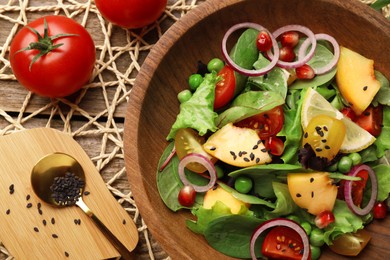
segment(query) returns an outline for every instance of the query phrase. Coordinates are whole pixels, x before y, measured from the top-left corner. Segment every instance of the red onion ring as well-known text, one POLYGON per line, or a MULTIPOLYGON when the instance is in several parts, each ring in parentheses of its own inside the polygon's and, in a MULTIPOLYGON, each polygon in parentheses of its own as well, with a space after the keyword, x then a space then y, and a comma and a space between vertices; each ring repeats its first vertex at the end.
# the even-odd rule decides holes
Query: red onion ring
MULTIPOLYGON (((327 73, 335 67, 339 59, 340 55, 340 48, 338 42, 331 36, 327 34, 315 34, 316 41, 321 40, 325 40, 331 43, 333 47, 333 53, 334 55, 330 62, 326 65, 321 68, 313 69, 315 73, 315 74, 319 75, 327 73)), ((309 38, 302 43, 298 55, 298 59, 302 59, 302 57, 305 53, 308 46, 309 46, 310 42, 309 38)))
POLYGON ((310 251, 310 246, 309 239, 304 229, 297 223, 296 222, 289 219, 281 218, 277 218, 270 220, 266 221, 259 225, 255 231, 252 235, 250 242, 250 251, 252 259, 252 260, 256 260, 255 247, 255 243, 258 237, 265 231, 270 228, 278 226, 283 226, 288 227, 294 230, 298 233, 302 240, 303 244, 303 250, 302 260, 306 260, 309 259, 310 251))
POLYGON ((223 38, 222 43, 222 53, 227 64, 233 68, 237 72, 246 76, 259 76, 263 75, 267 73, 275 66, 278 61, 279 57, 279 48, 276 40, 270 32, 261 25, 254 23, 247 22, 243 23, 240 23, 233 26, 226 32, 223 38), (270 64, 262 69, 256 70, 249 70, 241 67, 234 62, 229 55, 227 48, 227 41, 231 34, 236 31, 243 28, 251 28, 259 31, 265 31, 269 34, 272 41, 273 51, 276 55, 272 58, 270 64))
POLYGON ((378 190, 378 186, 376 174, 374 172, 369 166, 363 164, 353 167, 348 175, 351 176, 356 176, 360 171, 365 170, 367 171, 369 176, 371 180, 371 196, 370 200, 367 205, 363 209, 355 205, 353 201, 352 194, 352 187, 353 181, 348 181, 348 179, 345 183, 344 190, 344 194, 345 200, 348 206, 351 210, 353 212, 357 215, 363 216, 364 215, 368 214, 373 208, 376 201, 378 190))
MULTIPOLYGON (((308 37, 307 39, 312 43, 311 48, 309 52, 303 57, 298 56, 298 60, 291 62, 286 62, 278 60, 277 64, 276 65, 283 68, 288 69, 296 68, 301 66, 307 63, 314 55, 314 54, 316 47, 316 40, 314 34, 311 30, 304 26, 300 25, 288 25, 280 28, 273 32, 273 37, 277 38, 282 34, 285 32, 291 31, 295 31, 300 32, 304 34, 308 37)), ((273 54, 270 49, 267 53, 267 54, 270 59, 274 59, 274 54, 273 54)), ((301 51, 302 47, 300 47, 301 51)), ((306 47, 305 50, 307 49, 306 47)))
POLYGON ((182 158, 179 163, 178 168, 178 173, 181 180, 185 186, 192 186, 195 190, 197 192, 205 192, 212 188, 215 184, 217 179, 217 173, 214 165, 211 161, 201 154, 195 153, 191 153, 182 158), (210 176, 210 180, 208 184, 204 186, 200 186, 190 183, 186 177, 185 172, 185 166, 190 163, 195 163, 193 162, 201 164, 208 170, 210 176))

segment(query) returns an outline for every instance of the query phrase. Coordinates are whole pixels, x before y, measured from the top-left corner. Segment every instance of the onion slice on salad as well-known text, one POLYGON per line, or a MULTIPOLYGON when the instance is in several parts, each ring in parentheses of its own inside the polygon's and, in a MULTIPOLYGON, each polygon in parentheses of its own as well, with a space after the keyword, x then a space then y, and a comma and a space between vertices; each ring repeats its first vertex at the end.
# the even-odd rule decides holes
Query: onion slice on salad
MULTIPOLYGON (((315 34, 316 41, 321 40, 325 40, 332 44, 333 48, 333 53, 334 55, 330 62, 326 65, 320 68, 313 68, 315 74, 319 75, 327 73, 335 67, 339 59, 340 55, 340 48, 338 42, 331 36, 330 35, 321 33, 322 34, 315 34)), ((309 38, 302 43, 302 44, 299 50, 298 57, 298 59, 302 59, 305 54, 310 42, 309 38)))
POLYGON ((196 192, 205 192, 212 188, 215 184, 217 179, 217 173, 214 165, 211 161, 201 154, 195 153, 191 153, 182 158, 179 163, 178 168, 178 173, 180 178, 184 185, 192 186, 196 192), (209 173, 210 176, 210 180, 208 184, 204 186, 200 186, 190 183, 185 174, 185 166, 190 163, 197 163, 201 164, 206 168, 209 173))
MULTIPOLYGON (((302 33, 308 37, 307 40, 311 43, 311 47, 309 51, 306 55, 302 57, 298 55, 298 60, 291 62, 287 62, 279 60, 278 61, 276 65, 283 68, 288 69, 290 69, 300 67, 305 64, 311 59, 313 58, 315 52, 317 41, 316 41, 314 33, 308 28, 304 26, 300 25, 296 25, 292 24, 294 25, 287 25, 280 28, 273 32, 273 37, 276 39, 281 35, 286 32, 292 31, 296 31, 302 33)), ((267 53, 267 55, 270 59, 274 59, 275 52, 275 50, 273 54, 270 49, 267 53)), ((300 52, 302 48, 302 46, 301 46, 298 52, 300 52)), ((305 51, 305 53, 307 48, 306 46, 305 51)))
POLYGON ((260 76, 265 74, 272 70, 278 61, 279 57, 279 47, 276 40, 273 36, 267 29, 260 25, 255 23, 246 22, 244 23, 240 23, 235 25, 228 29, 223 38, 222 43, 222 53, 227 64, 233 68, 237 72, 246 76, 260 76), (273 51, 276 55, 271 58, 271 62, 265 67, 261 69, 257 70, 251 70, 243 68, 236 64, 232 59, 229 54, 227 50, 227 41, 231 34, 238 30, 245 28, 251 28, 259 31, 266 31, 269 35, 272 41, 272 47, 273 51))
POLYGON ((355 205, 353 201, 352 194, 352 189, 353 181, 351 181, 347 180, 344 187, 344 194, 345 200, 348 206, 351 210, 353 212, 357 215, 363 216, 364 215, 368 214, 373 208, 376 201, 378 190, 378 186, 376 174, 374 172, 369 166, 363 164, 353 167, 348 175, 353 177, 357 175, 360 171, 364 170, 367 171, 371 181, 371 196, 369 201, 367 205, 363 208, 361 208, 355 205))
POLYGON ((257 238, 264 232, 268 229, 273 227, 280 226, 284 226, 292 229, 298 233, 302 240, 303 244, 303 254, 301 260, 305 260, 309 259, 310 251, 310 246, 309 239, 307 235, 305 230, 297 223, 296 222, 289 219, 281 218, 277 218, 270 220, 266 221, 259 225, 255 231, 252 235, 250 242, 250 251, 252 259, 252 260, 256 260, 255 245, 257 238))

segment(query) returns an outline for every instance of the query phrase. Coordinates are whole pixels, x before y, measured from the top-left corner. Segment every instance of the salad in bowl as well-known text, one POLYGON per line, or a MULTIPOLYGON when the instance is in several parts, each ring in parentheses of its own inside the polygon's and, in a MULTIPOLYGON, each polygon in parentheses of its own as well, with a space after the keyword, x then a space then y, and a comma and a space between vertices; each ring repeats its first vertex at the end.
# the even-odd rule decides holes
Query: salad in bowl
POLYGON ((157 187, 162 200, 171 211, 189 210, 194 217, 186 221, 187 228, 204 237, 211 247, 228 256, 237 258, 306 259, 318 259, 324 246, 336 253, 347 256, 357 256, 369 242, 371 237, 365 228, 374 220, 386 218, 390 188, 390 166, 388 162, 388 151, 390 147, 390 82, 375 66, 375 61, 346 46, 341 46, 331 35, 314 32, 302 25, 285 25, 272 32, 257 23, 239 23, 227 30, 222 42, 222 56, 199 62, 197 68, 188 79, 188 88, 179 93, 180 111, 166 138, 167 146, 161 157, 157 170, 157 187))

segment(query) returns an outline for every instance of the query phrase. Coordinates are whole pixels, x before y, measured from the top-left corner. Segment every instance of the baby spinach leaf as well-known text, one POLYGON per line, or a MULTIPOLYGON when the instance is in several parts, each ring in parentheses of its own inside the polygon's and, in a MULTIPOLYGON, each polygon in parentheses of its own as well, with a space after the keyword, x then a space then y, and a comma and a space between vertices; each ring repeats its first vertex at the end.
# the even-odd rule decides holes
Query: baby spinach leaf
POLYGON ((284 104, 284 100, 279 94, 275 92, 265 91, 250 91, 242 94, 236 97, 232 103, 231 107, 221 113, 216 119, 216 124, 219 128, 231 122, 237 122, 241 120, 249 117, 269 110, 277 106, 284 104))
POLYGON ((209 73, 211 74, 206 74, 203 81, 197 89, 189 100, 185 102, 180 104, 180 111, 177 116, 176 120, 172 126, 171 130, 166 139, 169 140, 173 140, 178 129, 185 128, 189 128, 196 129, 201 137, 209 131, 215 132, 217 128, 214 121, 218 114, 214 112, 215 85, 218 80, 216 73, 209 73))
MULTIPOLYGON (((330 71, 322 75, 317 75, 311 80, 297 80, 288 88, 293 89, 304 89, 304 88, 320 86, 329 84, 333 79, 336 73, 336 67, 330 71)), ((319 68, 324 66, 330 62, 333 57, 333 53, 324 46, 320 44, 317 44, 314 57, 307 63, 314 68, 319 68)))
MULTIPOLYGON (((167 207, 173 211, 176 211, 180 209, 185 208, 178 201, 178 194, 181 188, 184 186, 180 179, 178 174, 178 170, 179 158, 175 155, 166 166, 162 171, 159 170, 171 152, 174 146, 174 142, 171 142, 164 151, 159 161, 157 173, 157 187, 161 198, 167 207)), ((190 182, 199 185, 203 185, 207 184, 208 180, 197 174, 190 171, 186 170, 187 177, 190 182)), ((203 202, 203 193, 198 193, 196 198, 194 207, 201 205, 203 202)))
POLYGON ((390 166, 388 165, 381 164, 373 167, 373 169, 377 177, 378 181, 378 191, 377 200, 379 201, 383 201, 387 199, 390 193, 390 166))
POLYGON ((280 182, 273 182, 272 185, 276 198, 277 198, 276 203, 276 208, 272 211, 267 214, 266 213, 266 218, 269 219, 287 215, 291 214, 298 208, 294 201, 293 200, 288 189, 288 185, 280 182))
POLYGON ((273 188, 272 183, 279 180, 280 175, 285 176, 288 172, 304 171, 300 165, 282 164, 267 164, 265 165, 259 165, 240 169, 229 173, 230 177, 236 178, 239 176, 243 175, 247 176, 253 180, 254 186, 254 193, 262 197, 271 199, 276 197, 273 188))
MULTIPOLYGON (((256 44, 256 39, 259 31, 252 29, 247 29, 242 33, 237 42, 231 51, 229 55, 236 64, 241 67, 247 69, 252 69, 253 65, 256 61, 258 57, 258 50, 256 44)), ((236 82, 235 95, 239 95, 245 86, 247 79, 247 77, 239 73, 235 72, 235 78, 236 82)))
MULTIPOLYGON (((254 230, 264 221, 254 217, 238 215, 228 215, 218 218, 217 218, 210 222, 205 231, 204 234, 207 241, 213 248, 229 256, 239 258, 251 258, 250 253, 250 239, 254 230)), ((263 240, 263 236, 260 236, 257 240, 255 246, 256 248, 260 248, 263 240)), ((260 251, 259 249, 257 257, 261 257, 260 251)))

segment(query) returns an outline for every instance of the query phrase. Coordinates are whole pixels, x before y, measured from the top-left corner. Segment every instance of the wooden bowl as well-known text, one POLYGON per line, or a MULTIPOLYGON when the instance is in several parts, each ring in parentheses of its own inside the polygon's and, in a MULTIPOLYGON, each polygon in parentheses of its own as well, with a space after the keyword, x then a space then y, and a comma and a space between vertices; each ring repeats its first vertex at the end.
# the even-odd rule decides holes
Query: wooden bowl
MULTIPOLYGON (((379 13, 356 0, 281 0, 277 1, 265 0, 208 0, 190 12, 171 27, 162 37, 154 47, 143 64, 131 93, 126 116, 124 142, 126 167, 131 188, 138 208, 152 234, 173 259, 230 259, 210 247, 202 236, 192 233, 185 225, 185 220, 193 216, 185 211, 177 213, 172 212, 165 206, 160 198, 156 184, 156 172, 158 161, 167 143, 165 139, 179 111, 179 104, 176 94, 188 87, 187 82, 188 76, 196 71, 196 65, 199 60, 206 62, 214 57, 221 57, 221 43, 223 35, 230 26, 240 22, 249 21, 261 24, 271 31, 288 24, 302 24, 312 29, 315 33, 323 32, 334 36, 340 44, 358 51, 363 55, 374 59, 376 68, 390 78, 390 57, 387 46, 390 42, 390 23, 379 13)), ((357 259, 383 259, 390 254, 390 219, 377 221, 368 226, 373 236, 369 245, 357 259)), ((344 257, 336 255, 326 249, 320 259, 344 259, 344 257)))

